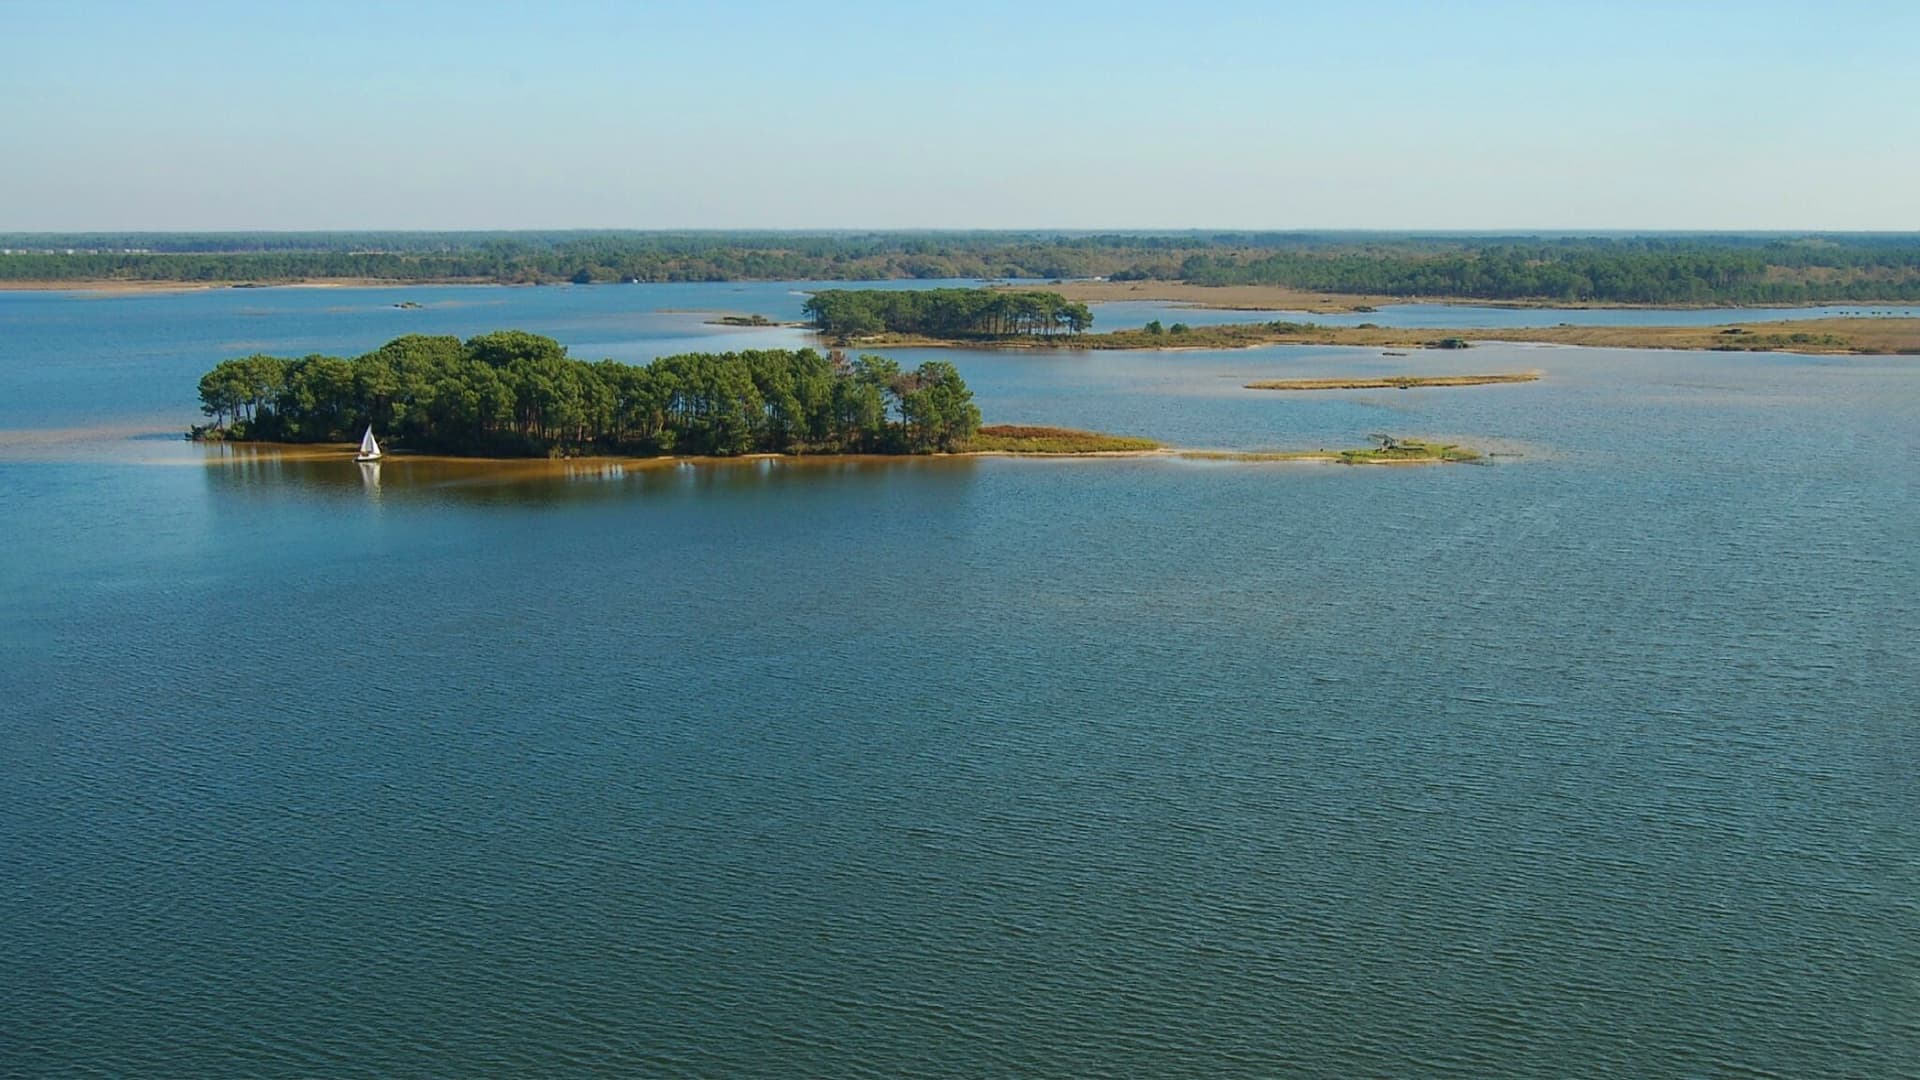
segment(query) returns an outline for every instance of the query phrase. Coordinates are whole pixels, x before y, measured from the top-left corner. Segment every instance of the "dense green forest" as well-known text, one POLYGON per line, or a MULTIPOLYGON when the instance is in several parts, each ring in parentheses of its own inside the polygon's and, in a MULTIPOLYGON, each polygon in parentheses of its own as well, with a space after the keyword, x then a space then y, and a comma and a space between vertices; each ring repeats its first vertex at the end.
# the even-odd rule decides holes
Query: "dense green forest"
POLYGON ((470 338, 410 335, 353 359, 319 355, 291 359, 258 355, 221 362, 198 383, 203 410, 214 423, 196 432, 204 437, 289 442, 356 441, 367 424, 396 448, 513 457, 593 453, 732 455, 757 451, 803 453, 915 453, 959 448, 981 424, 971 392, 952 365, 934 360, 907 372, 885 357, 824 355, 810 349, 671 356, 641 366, 574 359, 558 341, 521 331, 501 331, 470 338))
POLYGON ((890 332, 949 338, 1035 336, 1050 337, 1059 333, 1078 334, 1092 326, 1093 316, 1086 304, 1068 301, 1052 292, 945 288, 920 290, 824 290, 811 295, 802 309, 816 329, 841 337, 890 332))
POLYGON ((1460 253, 1421 255, 1271 253, 1250 257, 1195 255, 1182 262, 1180 279, 1198 285, 1266 284, 1323 292, 1396 296, 1662 304, 1732 303, 1737 304, 1920 299, 1920 247, 1872 255, 1829 253, 1816 258, 1799 251, 1655 249, 1562 250, 1539 245, 1510 245, 1460 253))
POLYGON ((1197 238, 986 233, 891 233, 881 234, 775 233, 508 232, 504 233, 71 234, 67 235, 0 234, 0 280, 95 280, 229 282, 365 277, 393 281, 567 282, 586 283, 781 280, 843 281, 958 278, 1064 278, 1102 275, 1164 253, 1176 264, 1197 238))
POLYGON ((1178 280, 1202 284, 1270 284, 1324 292, 1504 300, 1647 303, 1783 303, 1920 300, 1920 234, 1666 234, 1582 236, 1343 233, 1025 233, 1009 232, 785 233, 565 231, 452 233, 0 234, 0 280, 242 282, 356 278, 397 281, 564 282, 775 280, 837 281, 958 278, 1178 280))

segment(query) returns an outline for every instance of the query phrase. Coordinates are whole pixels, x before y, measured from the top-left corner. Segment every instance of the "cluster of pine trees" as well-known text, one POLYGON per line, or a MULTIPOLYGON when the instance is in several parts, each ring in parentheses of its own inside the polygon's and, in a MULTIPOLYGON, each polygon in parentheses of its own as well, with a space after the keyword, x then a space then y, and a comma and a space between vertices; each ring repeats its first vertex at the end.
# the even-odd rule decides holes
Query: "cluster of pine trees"
POLYGON ((887 332, 916 334, 944 338, 995 337, 1081 333, 1092 325, 1093 315, 1086 304, 1068 301, 1056 293, 1037 291, 1004 291, 977 289, 875 290, 824 290, 811 296, 802 309, 817 330, 840 337, 887 332))
POLYGON ((573 359, 551 338, 520 331, 502 331, 469 338, 410 335, 354 359, 317 355, 292 359, 258 355, 221 362, 198 383, 202 409, 214 422, 200 433, 232 439, 295 442, 352 441, 369 425, 392 446, 437 452, 510 456, 566 454, 916 453, 962 448, 981 423, 971 392, 951 363, 932 361, 906 372, 886 357, 825 355, 810 349, 676 355, 643 366, 573 359))

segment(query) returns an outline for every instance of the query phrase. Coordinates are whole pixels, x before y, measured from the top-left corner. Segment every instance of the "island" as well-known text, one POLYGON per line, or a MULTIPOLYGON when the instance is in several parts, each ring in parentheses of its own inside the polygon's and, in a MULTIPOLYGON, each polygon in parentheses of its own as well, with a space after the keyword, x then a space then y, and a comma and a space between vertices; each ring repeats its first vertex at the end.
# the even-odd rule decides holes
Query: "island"
POLYGON ((1483 454, 1475 450, 1455 444, 1403 438, 1377 433, 1369 436, 1374 446, 1359 449, 1302 451, 1256 451, 1252 452, 1185 450, 1173 452, 1176 456, 1190 460, 1250 462, 1321 461, 1349 465, 1467 463, 1484 462, 1483 454))
POLYGON ((822 290, 811 295, 802 308, 810 326, 830 338, 845 342, 886 337, 891 340, 977 343, 1051 341, 1060 336, 1078 337, 1093 324, 1093 313, 1085 304, 1067 300, 1056 292, 1028 290, 1013 291, 987 288, 939 288, 926 290, 822 290))
POLYGON ((1723 351, 1770 351, 1812 354, 1920 354, 1920 318, 1833 318, 1699 326, 1616 325, 1454 329, 1383 326, 1368 322, 1346 327, 1291 319, 1198 326, 1154 320, 1138 328, 1089 333, 1093 310, 1056 292, 983 288, 924 290, 829 290, 813 295, 806 307, 810 325, 830 341, 848 347, 922 347, 1059 348, 1097 350, 1239 349, 1273 345, 1361 346, 1388 349, 1468 349, 1476 340, 1603 347, 1723 351))
POLYGON ((799 325, 778 322, 760 314, 745 315, 733 314, 724 314, 713 319, 707 320, 706 324, 735 327, 769 328, 799 325))
POLYGON ((470 337, 406 335, 360 357, 255 355, 222 361, 199 379, 199 398, 209 422, 187 432, 193 440, 282 444, 351 444, 372 429, 391 452, 480 458, 679 457, 723 458, 750 455, 1041 455, 1083 457, 1165 455, 1207 460, 1286 461, 1322 460, 1348 464, 1473 460, 1478 455, 1458 447, 1376 436, 1377 447, 1362 450, 1249 453, 1176 450, 1150 439, 1055 427, 983 424, 972 393, 951 363, 930 360, 909 371, 885 356, 799 349, 686 354, 661 358, 644 365, 579 360, 554 339, 514 329, 470 337))
POLYGON ((198 381, 202 410, 213 422, 192 432, 203 439, 305 443, 356 441, 369 426, 391 447, 458 455, 502 457, 563 457, 605 454, 731 456, 749 453, 930 453, 963 450, 981 425, 971 391, 950 362, 928 361, 909 371, 886 357, 797 349, 668 356, 644 365, 579 360, 552 338, 509 329, 474 337, 407 335, 354 359, 316 355, 289 359, 260 354, 221 362, 198 381))

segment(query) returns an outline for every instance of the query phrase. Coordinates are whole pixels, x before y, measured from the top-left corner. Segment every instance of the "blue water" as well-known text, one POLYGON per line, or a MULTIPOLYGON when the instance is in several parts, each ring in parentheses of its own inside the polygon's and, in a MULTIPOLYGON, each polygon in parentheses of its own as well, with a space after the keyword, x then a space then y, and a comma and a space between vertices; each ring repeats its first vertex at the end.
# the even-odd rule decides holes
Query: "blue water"
POLYGON ((1484 346, 1472 370, 1542 369, 1542 382, 1470 389, 1286 395, 1240 389, 1250 377, 1454 369, 1461 357, 1315 348, 1165 354, 927 351, 957 362, 991 420, 1070 423, 1223 448, 1354 446, 1370 431, 1458 438, 1508 454, 1483 467, 1381 469, 1163 461, 760 461, 713 467, 381 465, 203 450, 165 436, 193 419, 193 379, 229 345, 352 353, 405 330, 543 329, 585 355, 636 358, 744 335, 643 306, 760 310, 797 288, 714 285, 627 308, 618 288, 449 291, 502 302, 401 312, 383 305, 434 290, 287 290, 136 298, 1 297, 0 549, 0 1075, 1330 1076, 1909 1076, 1920 1056, 1920 727, 1920 499, 1920 369, 1910 360, 1484 346))
MULTIPOLYGON (((216 359, 258 352, 294 356, 318 351, 351 356, 405 333, 471 335, 510 326, 560 338, 579 356, 637 362, 672 353, 812 345, 819 340, 802 330, 708 326, 720 314, 759 314, 778 321, 799 321, 808 292, 823 288, 962 287, 978 282, 958 281, 816 282, 614 285, 579 287, 426 286, 397 288, 300 288, 222 289, 177 293, 121 295, 0 291, 0 327, 7 332, 0 372, 0 430, 124 423, 128 418, 163 427, 194 408, 196 379, 216 359)), ((1629 309, 1518 309, 1440 305, 1394 305, 1375 313, 1338 315, 1204 309, 1156 302, 1125 301, 1095 305, 1096 328, 1116 329, 1143 325, 1154 319, 1198 326, 1282 318, 1348 326, 1363 322, 1445 328, 1578 324, 1710 324, 1875 313, 1920 315, 1920 308, 1840 308, 1669 310, 1629 309)))

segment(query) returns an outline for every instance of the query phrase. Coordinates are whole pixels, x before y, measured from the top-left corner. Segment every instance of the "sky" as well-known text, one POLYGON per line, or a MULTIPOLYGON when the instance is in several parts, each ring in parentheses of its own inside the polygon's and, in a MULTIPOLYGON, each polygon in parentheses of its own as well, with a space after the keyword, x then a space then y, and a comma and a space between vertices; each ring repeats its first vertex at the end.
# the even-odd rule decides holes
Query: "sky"
POLYGON ((227 3, 0 0, 0 231, 553 228, 1920 229, 1920 2, 1823 2, 1253 3, 909 2, 707 3, 227 3))

